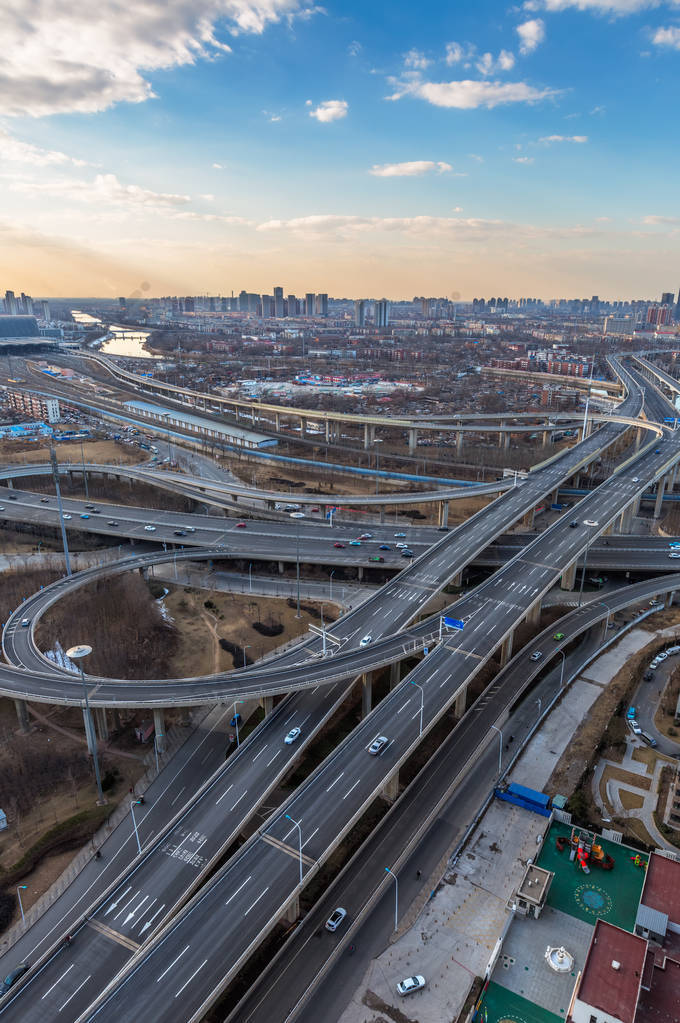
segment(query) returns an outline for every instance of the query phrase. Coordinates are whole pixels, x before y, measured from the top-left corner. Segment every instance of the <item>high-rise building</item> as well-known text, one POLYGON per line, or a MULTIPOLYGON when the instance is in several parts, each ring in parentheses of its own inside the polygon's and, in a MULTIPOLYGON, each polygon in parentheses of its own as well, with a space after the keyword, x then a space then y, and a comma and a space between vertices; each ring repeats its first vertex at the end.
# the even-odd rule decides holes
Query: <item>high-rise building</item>
POLYGON ((245 313, 249 311, 248 294, 244 289, 239 294, 239 312, 245 313))
POLYGON ((274 300, 273 296, 263 294, 261 297, 261 306, 262 310, 261 314, 263 318, 271 318, 274 314, 274 300))
POLYGON ((18 307, 16 298, 13 291, 9 290, 6 290, 4 300, 4 312, 10 315, 18 315, 18 307))
POLYGON ((316 294, 315 305, 315 316, 328 317, 328 295, 325 293, 316 294))
POLYGON ((39 310, 39 317, 45 321, 49 321, 51 320, 49 304, 47 300, 40 300, 38 304, 39 310))
POLYGON ((210 312, 214 312, 216 311, 216 307, 215 298, 214 296, 210 296, 209 299, 209 310, 210 312))
POLYGON ((223 296, 220 299, 220 311, 225 314, 229 309, 229 301, 227 297, 223 296))
POLYGON ((354 303, 354 324, 359 327, 365 327, 366 309, 366 300, 356 300, 354 303))
POLYGON ((123 311, 125 311, 127 307, 126 298, 124 297, 119 297, 118 300, 119 309, 123 311))
POLYGON ((314 316, 314 311, 315 297, 314 293, 306 293, 304 303, 304 316, 314 316))
POLYGON ((662 293, 661 300, 661 305, 666 305, 670 306, 674 304, 674 293, 670 293, 666 292, 667 293, 662 293))
POLYGON ((298 316, 298 300, 294 294, 289 294, 286 299, 287 305, 287 313, 288 317, 294 317, 298 316))
POLYGON ((389 321, 389 301, 385 299, 374 302, 374 323, 377 328, 387 328, 389 321))
POLYGON ((283 287, 274 287, 273 292, 274 316, 278 318, 283 318, 285 314, 284 305, 283 287))
POLYGON ((33 302, 32 297, 22 292, 20 298, 20 310, 23 314, 32 315, 34 311, 33 306, 33 302))
POLYGON ((186 296, 184 300, 184 309, 185 313, 195 313, 195 301, 194 297, 186 296))

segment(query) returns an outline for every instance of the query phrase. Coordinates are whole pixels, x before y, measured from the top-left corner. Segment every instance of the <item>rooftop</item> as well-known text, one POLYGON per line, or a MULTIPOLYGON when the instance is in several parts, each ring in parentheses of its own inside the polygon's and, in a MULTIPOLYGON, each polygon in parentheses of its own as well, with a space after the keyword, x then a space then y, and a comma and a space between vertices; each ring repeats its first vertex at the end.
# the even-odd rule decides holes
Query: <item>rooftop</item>
MULTIPOLYGON (((662 967, 657 963, 651 966, 649 973, 651 986, 649 990, 641 989, 635 1023, 677 1023, 680 1019, 680 963, 674 960, 666 958, 662 967)), ((648 974, 646 970, 645 975, 646 981, 648 974)))
POLYGON ((641 899, 644 905, 667 915, 669 920, 680 925, 680 862, 655 853, 653 853, 650 858, 641 899))
POLYGON ((647 942, 639 937, 604 921, 598 919, 576 994, 579 1000, 625 1023, 634 1023, 641 981, 646 959, 647 942))

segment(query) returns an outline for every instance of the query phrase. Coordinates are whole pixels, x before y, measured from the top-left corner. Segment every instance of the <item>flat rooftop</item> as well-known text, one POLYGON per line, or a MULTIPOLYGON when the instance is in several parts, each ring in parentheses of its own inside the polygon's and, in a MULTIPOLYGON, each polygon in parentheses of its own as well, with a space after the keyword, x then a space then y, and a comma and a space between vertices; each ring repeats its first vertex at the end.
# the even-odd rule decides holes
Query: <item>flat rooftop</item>
POLYGON ((599 919, 596 926, 578 987, 577 999, 625 1023, 633 1023, 647 954, 647 940, 599 919))
MULTIPOLYGON (((680 1016, 680 962, 670 959, 665 959, 662 967, 657 964, 652 965, 649 977, 651 985, 649 990, 641 989, 635 1023, 678 1023, 680 1016)), ((645 982, 649 978, 646 971, 645 982)))
POLYGON ((643 904, 666 914, 671 922, 680 924, 680 862, 652 852, 646 874, 642 898, 643 904))

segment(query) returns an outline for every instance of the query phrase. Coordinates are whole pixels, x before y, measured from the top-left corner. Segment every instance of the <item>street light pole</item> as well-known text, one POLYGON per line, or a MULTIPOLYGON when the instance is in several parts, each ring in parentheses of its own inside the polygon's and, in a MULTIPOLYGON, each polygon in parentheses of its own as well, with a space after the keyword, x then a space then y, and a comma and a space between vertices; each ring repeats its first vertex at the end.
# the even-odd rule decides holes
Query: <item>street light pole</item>
POLYGON ((236 729, 236 733, 237 749, 240 744, 238 722, 238 716, 236 712, 236 705, 245 702, 241 700, 234 701, 233 709, 234 713, 233 714, 236 729))
POLYGON ((137 843, 139 855, 142 851, 134 810, 134 805, 139 805, 141 801, 138 799, 130 801, 130 806, 132 820, 134 832, 137 843))
POLYGON ((68 659, 77 663, 79 669, 84 692, 86 727, 89 733, 95 775, 98 792, 98 804, 104 806, 107 802, 103 793, 98 758, 96 732, 89 705, 88 690, 84 675, 82 664, 82 659, 90 654, 93 650, 90 646, 82 644, 77 646, 69 648, 66 653, 68 659))
POLYGON ((88 488, 87 475, 85 470, 84 449, 83 445, 83 441, 81 439, 80 443, 81 449, 81 458, 86 499, 89 501, 89 495, 88 488))
POLYGON ((16 887, 19 903, 22 922, 25 923, 25 918, 23 906, 20 891, 28 889, 26 885, 21 885, 16 887))
POLYGON ((422 735, 423 722, 424 700, 424 691, 422 686, 415 681, 411 680, 411 684, 417 687, 420 691, 421 698, 420 717, 420 721, 419 736, 422 735))
POLYGON ((332 601, 332 593, 333 577, 335 573, 335 569, 330 572, 329 587, 329 600, 332 601))
POLYGON ((303 870, 302 847, 302 835, 300 823, 296 821, 286 813, 285 818, 291 822, 298 830, 299 838, 299 881, 300 887, 302 887, 303 881, 303 870))
POLYGON ((565 651, 558 651, 562 658, 560 677, 560 690, 562 689, 564 676, 565 665, 566 659, 566 655, 565 651))
POLYGON ((501 729, 496 726, 492 724, 490 728, 498 732, 499 736, 499 753, 498 772, 500 777, 502 769, 502 760, 503 742, 503 738, 501 729))
POLYGON ((242 645, 243 657, 243 665, 244 669, 247 665, 246 662, 246 650, 250 648, 251 644, 244 644, 246 645, 242 645))
POLYGON ((396 932, 398 928, 398 879, 395 873, 389 868, 385 867, 385 871, 393 877, 395 882, 395 918, 394 931, 396 932))
POLYGON ((303 512, 294 512, 289 515, 296 520, 296 579, 297 603, 296 618, 301 619, 300 602, 300 519, 305 517, 303 512))
POLYGON ((253 562, 249 563, 249 593, 252 593, 252 563, 253 562))

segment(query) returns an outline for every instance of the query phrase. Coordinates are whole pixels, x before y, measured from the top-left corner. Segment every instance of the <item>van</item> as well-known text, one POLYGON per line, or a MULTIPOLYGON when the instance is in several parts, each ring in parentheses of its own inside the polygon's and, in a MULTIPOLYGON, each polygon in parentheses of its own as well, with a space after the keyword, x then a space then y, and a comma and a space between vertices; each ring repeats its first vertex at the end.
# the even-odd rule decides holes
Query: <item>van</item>
POLYGON ((640 739, 649 746, 653 748, 657 747, 657 741, 653 737, 642 731, 638 734, 640 739))

